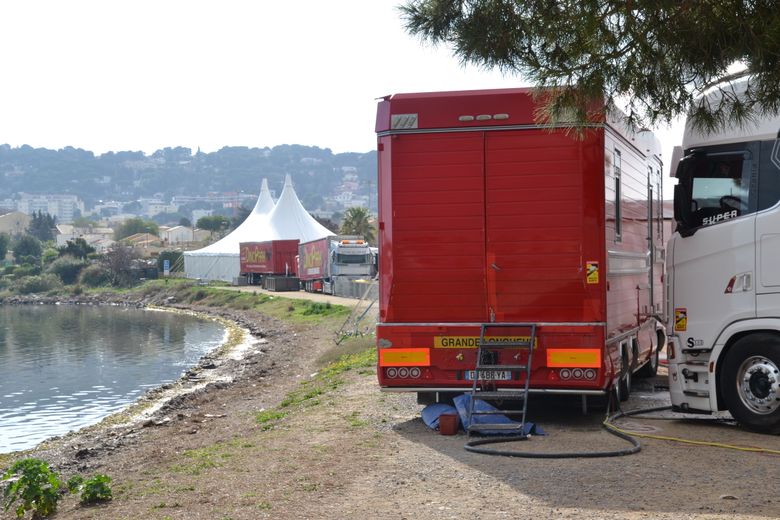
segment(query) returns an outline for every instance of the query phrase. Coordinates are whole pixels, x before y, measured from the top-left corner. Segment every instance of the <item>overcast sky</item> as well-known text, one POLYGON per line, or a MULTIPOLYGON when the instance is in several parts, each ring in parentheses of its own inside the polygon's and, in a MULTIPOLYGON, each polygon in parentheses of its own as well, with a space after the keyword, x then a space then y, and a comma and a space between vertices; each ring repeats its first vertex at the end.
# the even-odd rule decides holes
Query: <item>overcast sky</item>
MULTIPOLYGON (((523 79, 470 67, 464 69, 446 48, 430 48, 404 33, 396 7, 400 0, 132 0, 3 0, 0 4, 0 46, 3 50, 0 89, 0 143, 58 149, 68 145, 94 151, 140 150, 149 153, 167 146, 184 146, 210 153, 224 146, 270 147, 282 144, 300 144, 330 148, 335 152, 365 152, 375 148, 374 122, 377 98, 390 93, 525 86, 523 79)), ((661 133, 666 163, 679 130, 661 133)))

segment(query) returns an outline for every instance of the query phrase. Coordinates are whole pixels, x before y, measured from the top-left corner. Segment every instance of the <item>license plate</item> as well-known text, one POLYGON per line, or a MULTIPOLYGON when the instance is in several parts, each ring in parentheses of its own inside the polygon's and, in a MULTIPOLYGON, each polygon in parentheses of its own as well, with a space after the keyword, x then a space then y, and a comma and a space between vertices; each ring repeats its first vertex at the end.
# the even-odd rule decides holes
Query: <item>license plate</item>
MULTIPOLYGON (((511 380, 511 371, 486 370, 480 370, 479 380, 511 380)), ((465 379, 469 380, 473 380, 476 376, 476 371, 472 370, 465 372, 465 379)))

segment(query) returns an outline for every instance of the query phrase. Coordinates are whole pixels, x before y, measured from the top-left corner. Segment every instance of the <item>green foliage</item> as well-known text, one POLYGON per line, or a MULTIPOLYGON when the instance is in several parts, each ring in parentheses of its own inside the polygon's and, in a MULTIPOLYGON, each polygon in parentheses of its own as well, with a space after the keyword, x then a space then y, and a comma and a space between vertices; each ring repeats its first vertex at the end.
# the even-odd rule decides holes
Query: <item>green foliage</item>
POLYGON ((85 479, 80 475, 76 475, 68 479, 66 486, 69 492, 73 494, 77 493, 80 489, 85 479))
POLYGON ((260 425, 263 431, 270 429, 279 421, 288 415, 288 412, 284 411, 270 410, 264 410, 256 414, 256 422, 260 425))
POLYGON ((45 266, 49 265, 60 256, 58 250, 53 248, 47 247, 42 254, 42 264, 45 266))
POLYGON ((140 218, 132 218, 127 220, 116 229, 114 234, 117 241, 135 234, 143 233, 147 233, 151 235, 158 236, 159 232, 159 226, 153 221, 140 218))
POLYGON ((333 308, 330 302, 323 303, 313 302, 307 302, 306 307, 302 314, 306 316, 315 315, 326 315, 330 313, 329 311, 333 308))
POLYGON ((341 233, 347 235, 358 235, 363 237, 368 243, 374 243, 375 237, 375 232, 369 218, 369 213, 367 209, 362 207, 351 207, 346 212, 341 225, 341 233))
POLYGON ((88 264, 86 261, 69 256, 62 256, 56 260, 47 268, 47 272, 57 275, 64 284, 69 285, 76 283, 78 280, 81 272, 88 264))
POLYGON ((80 502, 83 504, 93 504, 108 501, 112 499, 112 491, 110 486, 111 478, 103 474, 98 474, 89 479, 83 481, 80 487, 81 491, 80 502))
POLYGON ((28 233, 43 242, 53 240, 54 238, 55 222, 55 218, 49 214, 40 211, 33 212, 30 223, 28 227, 28 233))
POLYGON ((5 233, 0 233, 0 264, 4 260, 7 254, 8 250, 11 240, 9 235, 5 233))
POLYGON ((61 485, 58 475, 50 469, 45 461, 33 458, 28 458, 17 461, 5 472, 0 480, 6 482, 3 494, 3 507, 5 512, 15 505, 15 513, 18 518, 23 518, 28 511, 32 511, 34 518, 49 516, 56 511, 57 503, 61 496, 59 492, 61 485))
POLYGON ((48 273, 47 274, 28 276, 22 277, 15 281, 12 287, 14 291, 20 294, 45 293, 62 287, 62 282, 58 276, 54 274, 48 273))
POLYGON ((110 284, 110 274, 106 268, 98 264, 91 264, 82 269, 79 276, 79 284, 93 288, 108 285, 110 284))
POLYGON ((87 259, 90 254, 96 252, 95 248, 91 246, 82 238, 77 238, 72 241, 70 240, 66 241, 66 245, 58 249, 60 257, 68 255, 80 259, 87 259))
POLYGON ((20 264, 25 262, 29 263, 40 264, 40 261, 42 253, 42 244, 40 240, 31 235, 23 235, 12 244, 13 254, 15 261, 20 264))
POLYGON ((13 273, 15 279, 19 279, 28 276, 33 276, 41 274, 41 268, 39 264, 33 265, 29 263, 25 263, 21 265, 15 266, 13 273))
POLYGON ((544 92, 544 109, 538 116, 543 121, 554 123, 575 119, 580 128, 594 115, 619 99, 626 99, 629 119, 640 127, 667 123, 694 107, 694 99, 712 84, 727 76, 729 67, 741 62, 753 76, 746 96, 740 99, 732 95, 718 105, 699 104, 691 115, 695 125, 706 130, 732 123, 743 124, 764 112, 776 113, 780 105, 780 68, 776 65, 780 47, 777 37, 780 21, 776 2, 764 0, 752 2, 669 2, 609 0, 598 2, 552 2, 544 0, 407 0, 401 9, 407 30, 427 42, 451 47, 462 62, 519 75, 536 86, 551 89, 544 92))
POLYGON ((214 215, 212 216, 208 216, 202 217, 197 220, 196 227, 212 232, 228 229, 231 220, 221 215, 214 215))

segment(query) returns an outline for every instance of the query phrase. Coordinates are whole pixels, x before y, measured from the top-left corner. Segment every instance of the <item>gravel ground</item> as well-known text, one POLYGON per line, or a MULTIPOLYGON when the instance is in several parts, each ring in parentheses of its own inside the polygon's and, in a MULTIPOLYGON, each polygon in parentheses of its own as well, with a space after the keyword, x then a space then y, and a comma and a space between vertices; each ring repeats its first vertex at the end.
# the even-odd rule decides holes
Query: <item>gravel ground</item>
MULTIPOLYGON (((287 416, 262 425, 255 420, 259 411, 275 409, 288 393, 309 387, 322 359, 350 348, 350 341, 336 348, 331 339, 335 322, 315 326, 289 325, 252 312, 221 312, 250 328, 242 356, 226 354, 211 360, 170 391, 177 395, 153 415, 130 424, 92 428, 47 444, 34 454, 50 461, 63 475, 105 473, 113 477, 114 500, 98 507, 82 507, 71 496, 63 499, 56 519, 186 519, 327 518, 435 519, 568 518, 597 519, 777 518, 780 514, 777 473, 778 456, 641 438, 642 452, 628 457, 554 460, 488 456, 464 451, 465 435, 443 436, 427 428, 420 419, 420 409, 412 395, 379 392, 374 369, 346 371, 343 384, 333 385, 300 406, 287 407, 287 416)), ((529 416, 548 433, 505 448, 532 452, 591 451, 623 448, 628 444, 602 430, 603 403, 592 402, 588 415, 582 413, 580 400, 532 397, 529 416)), ((632 417, 617 421, 621 427, 644 433, 780 450, 780 437, 758 435, 741 430, 731 422, 706 418, 685 418, 667 412, 658 419, 632 417)), ((636 380, 635 391, 624 410, 668 404, 663 375, 651 380, 636 380)))

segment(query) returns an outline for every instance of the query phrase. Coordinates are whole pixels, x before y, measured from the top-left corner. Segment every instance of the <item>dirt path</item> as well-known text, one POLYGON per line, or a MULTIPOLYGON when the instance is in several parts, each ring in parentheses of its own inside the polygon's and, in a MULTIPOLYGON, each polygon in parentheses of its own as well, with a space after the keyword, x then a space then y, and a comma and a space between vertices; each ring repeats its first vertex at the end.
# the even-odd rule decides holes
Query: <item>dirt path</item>
MULTIPOLYGON (((216 369, 232 375, 233 379, 174 400, 145 424, 90 431, 60 440, 38 454, 54 463, 64 475, 106 473, 113 477, 114 501, 86 509, 67 497, 61 504, 56 519, 169 519, 346 518, 429 519, 574 518, 597 519, 777 518, 780 514, 776 456, 644 439, 642 453, 622 458, 549 460, 492 457, 464 451, 465 435, 441 436, 429 430, 419 418, 420 408, 412 395, 380 393, 373 368, 355 368, 325 381, 314 375, 323 356, 334 357, 331 326, 292 326, 248 311, 239 318, 254 322, 264 338, 252 338, 244 359, 216 359, 216 369), (284 412, 277 418, 258 424, 258 412, 284 412), (294 404, 279 409, 285 397, 294 404)), ((507 447, 539 452, 616 449, 625 445, 600 429, 603 412, 596 410, 583 417, 578 400, 533 399, 530 414, 549 434, 507 447)), ((620 422, 624 427, 666 435, 780 449, 780 438, 747 433, 728 423, 634 418, 620 422)), ((661 377, 640 383, 628 407, 647 407, 666 402, 666 394, 655 387, 666 384, 661 377)), ((348 342, 337 349, 356 348, 348 342)))

